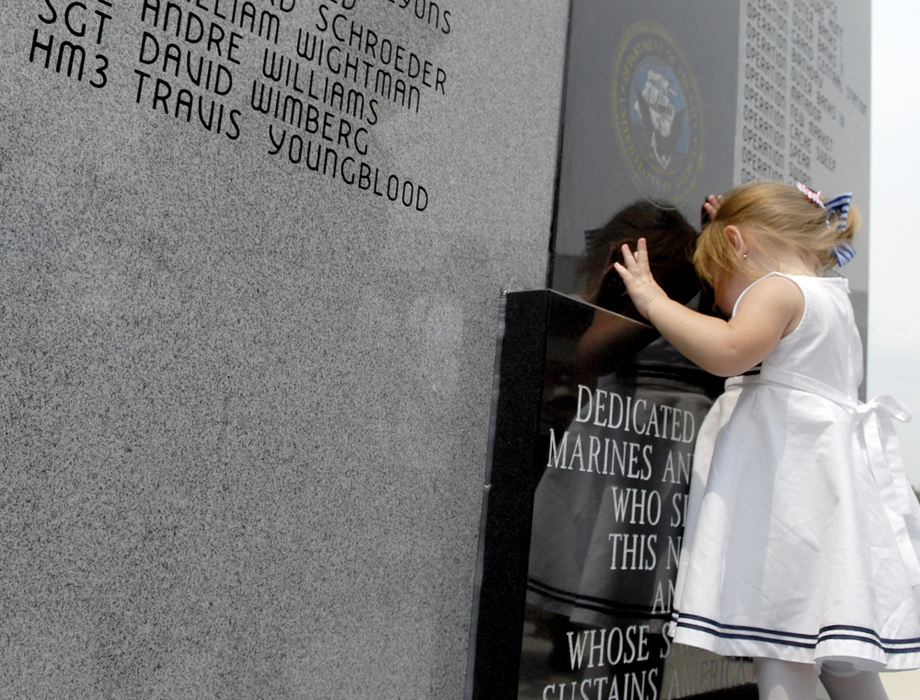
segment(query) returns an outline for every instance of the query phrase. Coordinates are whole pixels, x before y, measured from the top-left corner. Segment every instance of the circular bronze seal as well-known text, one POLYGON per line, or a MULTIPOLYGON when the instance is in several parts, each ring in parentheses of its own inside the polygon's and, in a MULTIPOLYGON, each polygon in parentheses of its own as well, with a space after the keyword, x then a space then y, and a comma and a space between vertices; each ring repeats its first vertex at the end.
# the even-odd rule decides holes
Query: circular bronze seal
POLYGON ((704 132, 700 91, 684 51, 677 41, 658 23, 642 22, 631 26, 618 43, 613 62, 611 80, 611 110, 613 126, 625 165, 636 187, 647 199, 681 205, 692 190, 704 164, 704 132))

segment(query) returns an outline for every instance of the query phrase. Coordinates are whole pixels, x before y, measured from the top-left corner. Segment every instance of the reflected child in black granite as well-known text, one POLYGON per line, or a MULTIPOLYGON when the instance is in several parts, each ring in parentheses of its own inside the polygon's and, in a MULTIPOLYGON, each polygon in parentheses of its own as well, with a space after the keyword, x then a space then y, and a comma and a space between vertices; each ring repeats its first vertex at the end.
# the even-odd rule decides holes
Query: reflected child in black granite
POLYGON ((576 271, 584 282, 582 296, 591 303, 638 320, 644 320, 635 308, 620 277, 615 272, 613 262, 622 260, 622 245, 635 246, 639 238, 645 238, 650 250, 655 253, 654 272, 674 298, 686 302, 698 292, 700 286, 691 258, 698 233, 679 211, 668 206, 640 200, 620 210, 601 228, 586 232, 586 252, 576 271))
POLYGON ((703 316, 674 301, 653 277, 646 240, 622 250, 622 262, 614 263, 637 309, 679 350, 705 370, 731 378, 701 428, 696 448, 688 518, 675 595, 673 640, 729 656, 754 656, 761 699, 815 698, 818 677, 834 699, 872 700, 887 697, 876 672, 920 667, 920 508, 906 480, 896 448, 892 419, 906 420, 910 414, 889 396, 862 403, 856 397, 862 374, 862 353, 845 277, 821 275, 852 257, 850 243, 859 220, 847 194, 828 201, 806 186, 750 182, 707 204, 713 221, 701 233, 693 259, 700 273, 714 285, 717 302, 729 320, 703 316))
MULTIPOLYGON (((699 298, 701 285, 690 260, 697 232, 677 210, 641 200, 621 210, 600 229, 587 232, 586 255, 578 269, 584 284, 581 297, 607 310, 595 312, 593 323, 578 339, 577 362, 579 391, 596 390, 611 392, 692 413, 702 419, 718 391, 703 391, 708 377, 680 355, 639 315, 614 267, 624 244, 635 245, 641 237, 659 252, 655 268, 672 296, 687 302, 699 298)), ((627 537, 632 530, 649 530, 614 522, 611 485, 629 487, 646 482, 612 474, 582 473, 546 467, 535 492, 527 596, 531 615, 545 622, 552 645, 551 668, 564 673, 577 674, 571 663, 568 634, 590 627, 612 626, 626 619, 647 622, 655 607, 655 592, 667 591, 673 571, 611 572, 611 532, 627 537)), ((575 420, 573 407, 563 425, 556 425, 554 441, 565 429, 569 443, 590 437, 614 435, 610 430, 575 420)), ((662 464, 655 464, 654 486, 668 503, 671 490, 687 491, 687 482, 660 485, 662 464)), ((657 611, 657 632, 669 613, 669 609, 657 611)))
MULTIPOLYGON (((631 319, 644 321, 627 294, 625 286, 614 268, 614 263, 621 260, 622 245, 634 246, 643 236, 655 252, 655 273, 672 298, 687 303, 700 292, 701 286, 691 262, 697 232, 677 210, 644 201, 638 201, 618 212, 602 228, 586 232, 586 253, 576 272, 585 280, 581 296, 590 303, 631 319)), ((609 314, 595 314, 595 320, 579 342, 579 367, 596 376, 610 373, 618 360, 631 355, 657 336, 609 314)))

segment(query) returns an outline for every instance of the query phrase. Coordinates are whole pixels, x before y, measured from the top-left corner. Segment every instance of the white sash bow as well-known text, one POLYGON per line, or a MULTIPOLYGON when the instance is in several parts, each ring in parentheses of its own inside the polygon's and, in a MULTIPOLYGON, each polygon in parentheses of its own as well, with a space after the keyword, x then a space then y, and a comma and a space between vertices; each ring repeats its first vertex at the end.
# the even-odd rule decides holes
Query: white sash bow
POLYGON ((909 411, 896 399, 888 395, 878 396, 865 403, 853 399, 837 389, 812 378, 777 368, 763 368, 759 375, 747 375, 729 378, 725 387, 759 384, 777 385, 823 397, 845 408, 854 419, 854 430, 858 431, 864 448, 903 562, 913 585, 920 585, 920 560, 907 528, 906 517, 912 513, 920 516, 920 508, 905 473, 893 421, 907 422, 911 418, 909 411))

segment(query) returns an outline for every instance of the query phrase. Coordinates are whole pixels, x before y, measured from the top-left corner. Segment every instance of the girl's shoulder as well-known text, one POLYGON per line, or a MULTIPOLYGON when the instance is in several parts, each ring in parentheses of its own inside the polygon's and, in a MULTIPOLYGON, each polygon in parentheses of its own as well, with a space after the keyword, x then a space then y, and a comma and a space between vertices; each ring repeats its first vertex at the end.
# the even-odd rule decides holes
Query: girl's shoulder
POLYGON ((747 299, 748 303, 760 301, 766 299, 783 300, 796 306, 804 304, 805 291, 803 287, 804 283, 800 284, 797 280, 807 278, 807 276, 797 276, 776 272, 772 272, 757 279, 747 286, 739 295, 735 303, 732 315, 737 314, 743 301, 747 299))
POLYGON ((806 297, 813 289, 819 293, 823 291, 833 294, 842 294, 849 296, 850 291, 847 278, 840 276, 820 277, 822 276, 791 274, 775 271, 760 277, 743 290, 736 301, 733 313, 737 311, 741 301, 750 291, 759 285, 767 285, 762 290, 781 293, 783 289, 792 290, 794 286, 802 297, 806 297), (776 280, 785 280, 785 283, 781 282, 777 283, 776 280))
POLYGON ((736 303, 733 318, 740 314, 753 317, 759 322, 766 318, 772 318, 782 327, 777 341, 783 340, 799 329, 806 314, 810 294, 806 294, 806 287, 801 284, 792 276, 779 273, 770 273, 752 283, 739 297, 736 303))
POLYGON ((766 276, 771 277, 781 277, 787 279, 803 289, 815 289, 842 290, 849 294, 849 285, 847 277, 837 276, 800 275, 778 272, 773 272, 766 276))

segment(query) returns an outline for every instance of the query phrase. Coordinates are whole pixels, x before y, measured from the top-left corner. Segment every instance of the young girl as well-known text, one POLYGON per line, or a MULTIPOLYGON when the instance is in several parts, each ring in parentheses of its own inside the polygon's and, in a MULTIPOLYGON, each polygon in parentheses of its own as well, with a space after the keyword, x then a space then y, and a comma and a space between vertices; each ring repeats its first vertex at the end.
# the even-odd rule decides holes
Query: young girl
POLYGON ((711 373, 732 377, 699 431, 689 512, 674 601, 674 640, 725 655, 754 657, 760 698, 797 700, 815 698, 818 676, 834 700, 887 698, 876 672, 920 667, 920 509, 903 473, 890 419, 908 420, 908 413, 889 396, 864 404, 857 400, 863 355, 844 278, 818 276, 835 262, 853 256, 848 244, 859 222, 846 196, 827 203, 811 189, 771 183, 738 186, 723 198, 710 197, 705 207, 711 219, 699 238, 693 261, 702 277, 714 286, 717 304, 729 317, 728 321, 699 314, 668 298, 650 274, 646 244, 640 240, 635 253, 624 246, 624 263, 616 266, 637 309, 682 353, 711 373))

